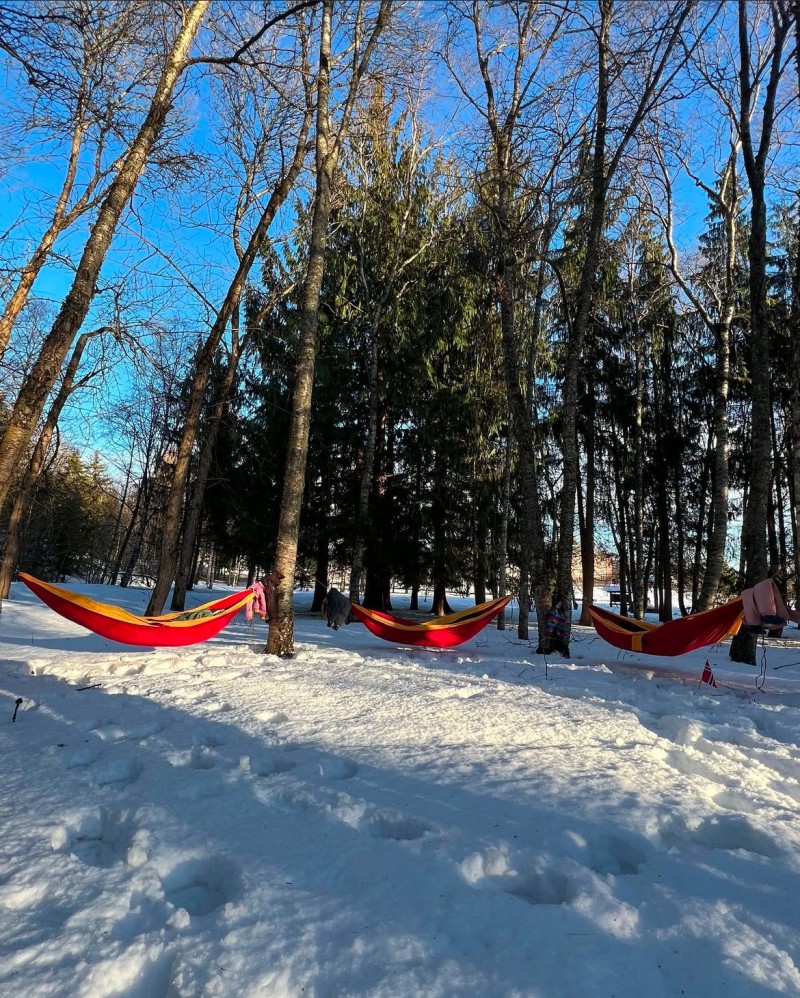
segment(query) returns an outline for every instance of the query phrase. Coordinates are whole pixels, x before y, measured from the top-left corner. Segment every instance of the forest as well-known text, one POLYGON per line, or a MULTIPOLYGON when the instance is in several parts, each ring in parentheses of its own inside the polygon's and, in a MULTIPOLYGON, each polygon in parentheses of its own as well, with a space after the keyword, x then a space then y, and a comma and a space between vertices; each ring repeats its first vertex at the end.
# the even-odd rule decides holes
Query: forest
MULTIPOLYGON (((796 607, 800 574, 800 0, 62 0, 0 0, 0 186, 0 521, 2 598, 21 569, 46 580, 152 586, 148 614, 181 608, 197 579, 249 582, 273 571, 282 578, 266 651, 286 655, 293 651, 293 588, 313 588, 315 610, 332 585, 371 608, 389 609, 394 586, 410 591, 412 609, 447 612, 447 592, 473 593, 476 603, 511 592, 519 602, 519 638, 559 600, 588 611, 597 584, 617 583, 624 615, 697 613, 770 576, 796 607)), ((742 633, 731 656, 752 662, 756 638, 742 633)))

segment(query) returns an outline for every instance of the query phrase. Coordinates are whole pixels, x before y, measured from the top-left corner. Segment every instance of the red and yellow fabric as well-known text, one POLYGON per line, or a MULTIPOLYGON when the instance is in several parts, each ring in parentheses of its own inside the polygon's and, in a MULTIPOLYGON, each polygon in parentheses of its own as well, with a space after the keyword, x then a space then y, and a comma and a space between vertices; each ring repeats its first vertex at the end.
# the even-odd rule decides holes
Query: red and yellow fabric
POLYGON ((368 609, 354 603, 351 608, 351 614, 378 637, 394 643, 437 648, 444 648, 456 646, 472 638, 488 625, 506 606, 513 598, 508 595, 480 605, 427 621, 419 622, 368 609))
POLYGON ((673 657, 716 643, 738 632, 744 616, 743 600, 739 597, 720 606, 697 614, 677 618, 660 625, 625 617, 597 606, 589 607, 595 629, 602 638, 619 649, 638 653, 673 657))
POLYGON ((20 572, 20 578, 45 604, 65 618, 106 638, 123 644, 148 647, 171 647, 184 646, 205 641, 219 633, 255 596, 251 589, 228 594, 188 611, 193 619, 180 619, 188 612, 178 611, 155 617, 140 617, 126 610, 42 581, 20 572), (197 617, 206 610, 210 615, 197 617))

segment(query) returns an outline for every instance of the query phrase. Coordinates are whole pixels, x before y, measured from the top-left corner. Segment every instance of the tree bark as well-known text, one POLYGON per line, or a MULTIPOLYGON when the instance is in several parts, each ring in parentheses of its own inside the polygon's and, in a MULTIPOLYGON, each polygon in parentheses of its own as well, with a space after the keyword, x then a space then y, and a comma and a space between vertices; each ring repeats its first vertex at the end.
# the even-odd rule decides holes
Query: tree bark
POLYGON ((583 520, 581 532, 582 605, 579 623, 584 626, 591 626, 590 607, 594 601, 595 567, 595 546, 594 542, 595 522, 595 395, 594 364, 590 354, 586 370, 587 385, 586 402, 586 431, 584 437, 585 461, 585 499, 583 507, 583 520))
MULTIPOLYGON (((591 184, 591 211, 575 316, 570 328, 568 351, 572 361, 566 365, 563 387, 563 469, 556 587, 561 598, 571 598, 575 508, 578 477, 577 424, 578 379, 581 368, 580 360, 591 311, 596 273, 600 262, 600 251, 605 215, 605 204, 610 176, 606 177, 606 136, 608 109, 609 71, 609 42, 613 5, 612 0, 600 0, 601 23, 597 37, 598 79, 597 104, 591 184)), ((571 613, 566 616, 566 642, 568 646, 571 629, 571 613)))
POLYGON ((224 414, 234 383, 241 353, 238 334, 234 336, 228 363, 223 380, 219 387, 202 445, 190 502, 188 507, 182 545, 171 606, 171 610, 183 610, 191 576, 191 571, 198 537, 205 494, 215 448, 224 414))
MULTIPOLYGON (((800 609, 800 336, 796 335, 800 327, 800 220, 798 220, 795 236, 795 256, 792 277, 792 299, 790 329, 796 331, 792 338, 792 370, 791 377, 792 389, 792 483, 793 505, 792 528, 794 559, 794 591, 795 607, 800 609)), ((795 59, 798 93, 800 95, 800 0, 794 0, 792 11, 794 20, 795 59)))
MULTIPOLYGON (((591 314, 596 276, 599 265, 608 192, 626 149, 663 92, 664 87, 674 75, 667 71, 669 60, 683 34, 683 26, 695 4, 688 0, 676 5, 654 42, 656 52, 640 96, 627 124, 620 127, 621 134, 613 153, 607 150, 607 135, 611 70, 618 72, 610 47, 613 0, 599 0, 600 24, 597 33, 597 103, 591 183, 591 210, 574 318, 569 332, 568 353, 570 361, 566 366, 563 384, 563 469, 559 524, 560 533, 558 551, 557 588, 560 595, 569 600, 572 592, 572 562, 574 542, 575 510, 579 465, 576 436, 578 381, 586 332, 591 314)), ((567 643, 572 617, 567 615, 567 643)))

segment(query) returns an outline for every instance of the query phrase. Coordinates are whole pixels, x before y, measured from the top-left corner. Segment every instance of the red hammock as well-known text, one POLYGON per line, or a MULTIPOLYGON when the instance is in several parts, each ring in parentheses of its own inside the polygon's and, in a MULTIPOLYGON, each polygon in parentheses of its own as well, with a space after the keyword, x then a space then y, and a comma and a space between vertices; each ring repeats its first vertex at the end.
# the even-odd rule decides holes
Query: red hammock
POLYGON ((742 622, 744 613, 743 598, 739 597, 722 605, 700 613, 674 619, 660 625, 625 617, 597 606, 590 607, 590 612, 597 633, 608 642, 619 649, 650 655, 677 656, 719 642, 728 635, 737 633, 742 622))
POLYGON ((179 611, 156 617, 139 617, 126 610, 42 581, 20 572, 20 580, 48 606, 65 618, 109 639, 123 644, 148 647, 167 647, 184 646, 208 640, 222 630, 255 595, 251 589, 232 593, 186 612, 179 611))
POLYGON ((374 634, 384 640, 401 644, 440 648, 456 646, 472 638, 488 625, 505 607, 512 600, 510 595, 471 608, 423 622, 419 622, 364 608, 358 604, 352 604, 350 613, 374 634))

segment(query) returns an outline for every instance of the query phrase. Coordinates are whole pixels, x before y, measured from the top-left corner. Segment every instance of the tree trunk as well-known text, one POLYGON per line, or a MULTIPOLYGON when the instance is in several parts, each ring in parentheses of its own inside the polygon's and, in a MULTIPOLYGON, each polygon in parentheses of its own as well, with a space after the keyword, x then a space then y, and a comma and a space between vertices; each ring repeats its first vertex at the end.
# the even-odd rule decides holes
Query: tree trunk
POLYGON ((265 208, 241 258, 222 305, 213 323, 207 339, 197 356, 195 377, 184 420, 183 432, 178 447, 162 530, 162 541, 158 575, 146 613, 150 615, 160 614, 176 572, 182 511, 189 474, 192 452, 197 435, 204 397, 214 358, 226 327, 238 308, 247 277, 254 262, 266 239, 274 217, 290 193, 304 160, 308 133, 310 126, 310 113, 306 114, 297 140, 291 164, 272 192, 265 208))
MULTIPOLYGON (((527 402, 521 389, 518 372, 518 346, 515 322, 515 262, 504 257, 512 251, 510 238, 506 235, 498 263, 500 294, 500 315, 503 349, 504 368, 514 435, 518 451, 520 485, 522 490, 524 515, 520 527, 520 546, 521 550, 518 635, 521 640, 528 640, 530 603, 530 578, 533 571, 533 591, 537 604, 548 588, 544 567, 544 551, 532 426, 527 402)), ((503 216, 501 212, 501 241, 503 216)))
MULTIPOLYGON (((740 96, 740 121, 743 155, 751 193, 751 223, 748 244, 750 318, 748 344, 752 392, 750 490, 742 528, 741 540, 744 556, 744 589, 767 578, 767 531, 768 501, 772 477, 770 358, 767 258, 767 212, 765 194, 766 170, 775 113, 775 100, 781 72, 783 45, 788 34, 789 20, 776 18, 771 74, 766 89, 761 118, 761 135, 757 151, 752 147, 751 122, 755 89, 750 78, 750 50, 748 32, 748 6, 745 0, 739 0, 740 96)), ((756 638, 743 627, 731 642, 731 660, 755 664, 756 638)))
POLYGON ((317 92, 316 153, 316 186, 312 213, 310 246, 300 313, 300 330, 287 458, 280 514, 275 569, 282 579, 277 589, 277 616, 270 619, 266 652, 289 657, 294 651, 293 587, 307 456, 317 341, 319 300, 325 268, 325 255, 330 206, 333 163, 329 157, 331 137, 329 131, 330 59, 332 0, 325 0, 323 7, 317 92))
POLYGON ((190 47, 211 0, 196 0, 183 18, 183 24, 160 77, 145 120, 128 150, 103 202, 84 248, 71 288, 30 372, 27 376, 14 406, 5 434, 0 444, 0 508, 6 499, 21 456, 27 446, 50 391, 56 380, 70 346, 89 310, 101 268, 122 214, 134 191, 151 151, 161 132, 172 103, 174 90, 184 68, 190 47))
POLYGON ((486 525, 477 502, 475 506, 477 521, 474 526, 474 554, 473 558, 474 564, 474 572, 473 585, 476 606, 486 602, 486 525))
POLYGON ((316 567, 314 583, 314 593, 311 606, 311 613, 319 613, 329 587, 328 575, 329 571, 329 544, 330 538, 327 517, 318 526, 319 534, 316 555, 316 567))
MULTIPOLYGON (((601 22, 597 37, 598 79, 597 104, 592 171, 591 212, 584 259, 578 291, 575 317, 570 329, 568 351, 570 362, 566 364, 563 387, 563 471, 559 523, 560 527, 556 587, 559 597, 571 599, 576 496, 578 479, 577 416, 578 382, 586 330, 590 319, 596 274, 599 267, 607 191, 610 178, 606 176, 606 136, 608 109, 608 72, 609 40, 612 15, 612 0, 600 0, 601 22)), ((568 647, 571 629, 571 614, 566 615, 566 643, 568 647)))
MULTIPOLYGON (((513 447, 513 439, 510 424, 507 433, 503 472, 503 483, 500 534, 498 544, 498 597, 507 596, 508 533, 511 502, 511 470, 513 447)), ((505 630, 506 620, 505 608, 497 617, 497 630, 505 630)))
POLYGON ((182 546, 171 605, 171 610, 183 610, 191 576, 191 568, 200 527, 204 499, 215 448, 224 414, 234 383, 241 353, 241 349, 238 332, 234 332, 230 355, 224 377, 219 387, 206 431, 203 436, 203 443, 198 463, 192 496, 187 512, 182 546))
POLYGON ((433 599, 431 613, 436 616, 443 616, 453 612, 452 608, 447 598, 445 582, 438 580, 434 582, 433 599))
POLYGON ((363 572, 367 525, 369 516, 369 502, 373 479, 378 421, 378 344, 377 323, 373 322, 371 331, 368 374, 368 409, 367 432, 362 465, 355 525, 356 529, 349 587, 349 600, 357 603, 360 599, 360 585, 363 572))
MULTIPOLYGON (((800 220, 798 220, 795 239, 795 257, 792 278, 792 299, 790 329, 796 331, 792 338, 792 358, 791 381, 793 390, 792 395, 792 461, 793 505, 792 528, 794 559, 794 591, 795 607, 800 609, 800 337, 796 334, 800 326, 800 220)), ((800 93, 800 0, 795 0, 793 7, 797 85, 800 93)))
POLYGON ((643 423, 644 407, 644 349, 637 321, 634 346, 636 375, 634 438, 632 461, 634 466, 634 502, 633 519, 634 543, 634 572, 632 580, 632 594, 634 605, 634 616, 638 619, 644 619, 647 602, 647 578, 644 561, 644 471, 645 461, 643 423))
POLYGON ((586 431, 584 437, 584 443, 586 467, 585 488, 581 535, 582 593, 582 605, 579 623, 584 626, 590 626, 592 622, 589 608, 594 601, 595 569, 595 546, 594 542, 595 524, 595 397, 594 364, 590 354, 586 370, 587 385, 586 404, 586 431))
POLYGON ((317 86, 316 149, 316 182, 312 213, 309 252, 299 319, 299 340, 295 374, 295 384, 277 542, 275 570, 283 579, 277 589, 277 616, 270 619, 266 653, 282 656, 293 655, 294 648, 293 588, 307 456, 316 354, 320 295, 324 275, 327 232, 330 214, 332 180, 360 80, 366 71, 373 50, 388 18, 389 4, 383 0, 369 41, 351 80, 348 100, 337 137, 332 136, 330 124, 330 73, 332 0, 323 0, 320 33, 320 50, 317 86))
POLYGON ((715 392, 713 422, 714 447, 713 460, 713 491, 711 499, 711 530, 702 587, 692 612, 704 611, 712 605, 718 593, 724 564, 728 529, 729 443, 728 401, 730 364, 729 323, 721 323, 718 331, 715 367, 715 392))

